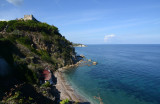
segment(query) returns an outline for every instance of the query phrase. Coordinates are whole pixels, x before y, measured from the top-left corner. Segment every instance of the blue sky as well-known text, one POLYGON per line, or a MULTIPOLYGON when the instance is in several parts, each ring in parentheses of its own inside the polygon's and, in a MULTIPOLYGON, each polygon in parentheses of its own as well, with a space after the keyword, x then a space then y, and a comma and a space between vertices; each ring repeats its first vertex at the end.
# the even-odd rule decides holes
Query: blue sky
POLYGON ((160 44, 160 0, 0 0, 0 20, 10 20, 23 17, 24 14, 33 14, 35 18, 42 22, 46 22, 49 24, 54 25, 59 28, 61 34, 71 41, 76 43, 91 44, 160 44))

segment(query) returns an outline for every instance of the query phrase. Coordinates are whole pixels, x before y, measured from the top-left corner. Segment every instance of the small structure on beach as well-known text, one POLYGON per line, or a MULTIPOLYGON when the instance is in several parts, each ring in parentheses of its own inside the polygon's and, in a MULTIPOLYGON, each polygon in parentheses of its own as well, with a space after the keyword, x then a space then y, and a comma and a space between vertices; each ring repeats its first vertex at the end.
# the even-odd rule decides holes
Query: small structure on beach
POLYGON ((42 78, 43 76, 44 83, 48 81, 51 83, 49 84, 53 84, 52 75, 52 73, 49 69, 45 68, 42 73, 42 78))

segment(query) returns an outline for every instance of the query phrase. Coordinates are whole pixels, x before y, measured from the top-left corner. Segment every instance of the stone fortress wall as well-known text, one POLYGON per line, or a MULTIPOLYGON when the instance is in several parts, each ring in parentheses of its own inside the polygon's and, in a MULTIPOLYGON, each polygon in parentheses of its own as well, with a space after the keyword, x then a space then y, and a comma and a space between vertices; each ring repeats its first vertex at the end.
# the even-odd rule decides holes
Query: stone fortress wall
POLYGON ((24 20, 33 20, 34 19, 33 15, 24 15, 24 20))
POLYGON ((16 20, 32 20, 37 21, 34 17, 33 15, 24 15, 24 18, 20 18, 16 20))

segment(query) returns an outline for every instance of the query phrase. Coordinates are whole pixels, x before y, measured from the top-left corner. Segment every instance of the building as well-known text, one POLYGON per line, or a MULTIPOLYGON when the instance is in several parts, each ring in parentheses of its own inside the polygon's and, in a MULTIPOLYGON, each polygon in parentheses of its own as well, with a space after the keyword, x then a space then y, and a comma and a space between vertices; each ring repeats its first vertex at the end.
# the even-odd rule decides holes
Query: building
POLYGON ((34 20, 34 19, 33 15, 24 15, 24 20, 34 20))
POLYGON ((44 82, 45 82, 49 81, 51 85, 52 83, 53 85, 52 75, 51 71, 48 69, 49 70, 45 70, 47 69, 43 70, 42 76, 44 80, 44 82))
POLYGON ((33 15, 24 15, 24 18, 20 18, 17 20, 26 20, 24 21, 28 20, 32 20, 37 21, 34 17, 33 15))

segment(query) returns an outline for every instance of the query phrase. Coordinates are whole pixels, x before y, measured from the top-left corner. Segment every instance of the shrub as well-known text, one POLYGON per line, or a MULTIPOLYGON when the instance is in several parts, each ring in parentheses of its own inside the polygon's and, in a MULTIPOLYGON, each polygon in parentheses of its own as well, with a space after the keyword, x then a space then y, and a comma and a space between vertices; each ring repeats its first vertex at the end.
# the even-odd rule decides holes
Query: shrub
POLYGON ((33 83, 37 83, 38 82, 38 78, 36 73, 33 71, 29 69, 28 68, 26 65, 27 64, 18 64, 16 68, 15 69, 15 77, 21 80, 21 81, 25 81, 25 82, 33 84, 33 83))
MULTIPOLYGON (((31 47, 31 44, 33 44, 32 40, 28 37, 26 36, 24 37, 16 38, 15 40, 19 43, 23 45, 33 52, 37 54, 38 54, 37 50, 35 48, 31 47)), ((13 39, 14 39, 14 38, 13 37, 13 39)))
POLYGON ((60 34, 57 27, 48 25, 47 23, 43 23, 35 21, 30 20, 26 21, 20 20, 10 20, 12 21, 8 21, 6 25, 6 22, 0 22, 0 26, 3 30, 5 26, 8 25, 7 32, 11 32, 15 30, 19 30, 30 31, 36 32, 34 31, 43 32, 44 32, 50 35, 56 33, 54 34, 60 35, 60 34))
POLYGON ((0 21, 0 31, 3 31, 7 24, 7 22, 5 21, 0 21))
POLYGON ((50 87, 51 85, 49 81, 48 81, 43 84, 41 85, 44 87, 50 87))
POLYGON ((8 101, 15 100, 13 99, 18 99, 20 97, 21 93, 22 92, 19 91, 15 92, 15 94, 6 100, 8 101))
POLYGON ((25 37, 21 37, 17 39, 18 42, 28 47, 30 47, 30 46, 32 43, 31 39, 26 36, 25 37))
POLYGON ((43 60, 48 62, 53 63, 53 62, 49 54, 46 50, 39 50, 38 53, 41 57, 42 59, 43 60))
POLYGON ((69 100, 67 99, 63 100, 59 103, 62 104, 69 104, 69 100))
MULTIPOLYGON (((30 103, 34 101, 34 99, 29 96, 29 97, 24 96, 24 94, 22 92, 18 91, 13 94, 15 95, 10 96, 6 101, 6 102, 4 103, 9 104, 13 101, 14 101, 14 104, 32 104, 30 103), (10 103, 10 101, 11 101, 11 102, 10 103)), ((0 104, 1 104, 1 103, 0 102, 0 104)))

